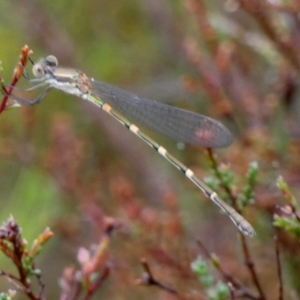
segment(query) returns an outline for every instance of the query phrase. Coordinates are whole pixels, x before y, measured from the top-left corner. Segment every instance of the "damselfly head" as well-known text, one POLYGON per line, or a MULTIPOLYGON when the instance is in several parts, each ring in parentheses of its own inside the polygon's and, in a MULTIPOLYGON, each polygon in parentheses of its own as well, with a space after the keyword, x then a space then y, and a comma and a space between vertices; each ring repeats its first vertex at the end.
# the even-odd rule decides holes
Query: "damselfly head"
POLYGON ((32 71, 34 76, 38 78, 44 77, 47 72, 48 71, 52 71, 58 67, 58 61, 56 57, 52 55, 50 55, 43 59, 42 59, 34 65, 32 71))

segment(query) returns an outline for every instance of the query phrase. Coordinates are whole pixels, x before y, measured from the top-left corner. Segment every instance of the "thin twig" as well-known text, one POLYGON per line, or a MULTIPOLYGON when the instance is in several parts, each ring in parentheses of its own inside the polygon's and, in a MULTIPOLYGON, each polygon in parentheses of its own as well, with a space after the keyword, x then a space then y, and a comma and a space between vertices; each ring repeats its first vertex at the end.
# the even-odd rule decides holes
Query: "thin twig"
POLYGON ((83 288, 82 286, 82 282, 76 281, 75 282, 76 284, 74 293, 73 294, 71 298, 69 299, 71 300, 75 300, 79 299, 79 297, 81 293, 83 288))
POLYGON ((11 274, 4 272, 6 271, 0 270, 0 276, 3 276, 7 278, 11 281, 15 283, 16 285, 17 283, 15 282, 20 282, 19 278, 18 278, 15 276, 11 274))
POLYGON ((94 294, 102 285, 103 283, 108 277, 110 273, 110 267, 111 266, 107 265, 104 270, 102 274, 95 283, 88 291, 83 300, 89 300, 94 294))
MULTIPOLYGON (((2 89, 5 95, 4 96, 2 102, 0 106, 0 114, 5 110, 9 97, 11 94, 15 86, 23 74, 23 72, 24 68, 28 61, 29 56, 34 52, 26 45, 21 49, 20 59, 14 72, 14 75, 10 85, 7 89, 2 83, 2 89)), ((0 77, 0 82, 4 82, 1 76, 0 77)))
POLYGON ((175 290, 161 283, 157 280, 154 277, 152 273, 148 263, 145 258, 142 258, 140 262, 145 272, 142 279, 137 280, 138 285, 139 284, 150 285, 158 286, 157 287, 172 294, 179 295, 179 293, 175 290))
POLYGON ((283 37, 274 25, 271 16, 272 8, 267 1, 254 0, 250 1, 242 0, 238 0, 241 8, 250 15, 251 15, 261 28, 269 39, 274 42, 276 48, 280 51, 287 61, 289 61, 291 66, 299 71, 300 69, 300 64, 298 56, 298 50, 294 47, 292 42, 295 37, 291 36, 292 35, 283 37))
POLYGON ((216 159, 212 148, 206 148, 210 161, 212 165, 212 169, 213 169, 216 175, 220 182, 220 185, 225 191, 228 195, 232 202, 232 205, 237 212, 240 213, 241 213, 240 209, 238 207, 237 202, 237 198, 232 192, 230 188, 226 185, 224 183, 222 179, 222 176, 219 170, 218 166, 218 162, 216 159))
POLYGON ((246 297, 250 299, 257 300, 261 298, 256 294, 255 294, 241 283, 240 281, 229 274, 225 271, 220 263, 216 264, 214 258, 208 250, 200 240, 197 240, 197 243, 201 250, 204 254, 213 264, 216 268, 221 274, 224 279, 227 283, 231 292, 235 292, 236 296, 242 297, 246 297))
MULTIPOLYGON (((240 231, 240 234, 244 256, 245 263, 249 270, 252 279, 260 295, 259 299, 264 300, 266 299, 263 290, 259 281, 255 266, 251 256, 250 253, 249 248, 245 237, 240 231)), ((218 163, 213 154, 213 150, 209 148, 207 148, 208 155, 212 164, 212 167, 216 174, 216 175, 220 181, 220 184, 224 189, 232 201, 232 205, 240 214, 241 212, 239 209, 237 204, 237 200, 236 196, 232 193, 231 189, 222 182, 222 177, 219 170, 218 169, 218 163)))
POLYGON ((227 285, 229 288, 230 294, 230 298, 231 300, 235 300, 234 289, 234 288, 231 282, 228 282, 227 285))
POLYGON ((295 206, 294 204, 293 206, 292 202, 290 205, 293 213, 298 222, 300 223, 300 217, 298 213, 297 214, 297 210, 295 206))
POLYGON ((254 263, 250 254, 249 248, 246 240, 244 236, 242 235, 240 235, 242 243, 242 245, 244 256, 245 263, 248 268, 254 284, 257 288, 258 291, 260 295, 260 298, 258 299, 265 300, 266 300, 263 290, 259 281, 254 263))
POLYGON ((277 235, 274 236, 275 246, 276 262, 277 266, 278 282, 278 300, 283 300, 283 288, 282 271, 280 259, 280 255, 278 239, 277 235))

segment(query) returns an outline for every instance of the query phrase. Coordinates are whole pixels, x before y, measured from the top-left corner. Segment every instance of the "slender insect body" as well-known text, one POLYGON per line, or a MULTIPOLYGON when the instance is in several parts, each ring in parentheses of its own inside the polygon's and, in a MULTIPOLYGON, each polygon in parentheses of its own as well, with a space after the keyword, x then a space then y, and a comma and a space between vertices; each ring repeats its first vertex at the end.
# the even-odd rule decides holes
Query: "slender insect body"
MULTIPOLYGON (((105 103, 101 106, 100 106, 104 111, 110 114, 112 108, 108 105, 105 103)), ((89 99, 88 94, 87 96, 88 101, 89 99)))
POLYGON ((237 212, 230 206, 226 203, 202 181, 196 177, 193 171, 188 168, 175 158, 168 151, 139 129, 132 121, 138 123, 167 136, 179 142, 188 143, 200 146, 209 147, 221 147, 228 146, 232 141, 232 136, 228 129, 218 122, 208 117, 150 100, 141 98, 133 94, 108 84, 96 81, 92 78, 88 78, 85 74, 80 71, 72 69, 58 68, 58 60, 53 56, 49 56, 36 63, 33 67, 33 72, 37 79, 30 80, 37 83, 31 90, 46 86, 46 88, 37 99, 31 102, 26 99, 15 97, 16 100, 28 105, 39 103, 52 87, 63 91, 69 94, 75 95, 96 105, 114 118, 160 154, 163 157, 179 170, 205 194, 209 198, 226 213, 241 232, 245 235, 250 236, 254 236, 255 232, 251 225, 237 212), (130 121, 122 115, 128 116, 130 121))
POLYGON ((137 134, 139 130, 139 129, 136 125, 132 124, 130 124, 129 129, 129 130, 135 134, 137 134))
POLYGON ((159 154, 160 154, 164 157, 166 157, 167 150, 161 146, 157 149, 157 150, 159 154))
POLYGON ((188 169, 185 171, 185 173, 186 177, 190 179, 194 176, 194 172, 192 170, 188 169))
POLYGON ((139 130, 136 133, 137 136, 152 148, 153 148, 156 152, 159 147, 159 145, 153 140, 144 134, 144 133, 139 130))

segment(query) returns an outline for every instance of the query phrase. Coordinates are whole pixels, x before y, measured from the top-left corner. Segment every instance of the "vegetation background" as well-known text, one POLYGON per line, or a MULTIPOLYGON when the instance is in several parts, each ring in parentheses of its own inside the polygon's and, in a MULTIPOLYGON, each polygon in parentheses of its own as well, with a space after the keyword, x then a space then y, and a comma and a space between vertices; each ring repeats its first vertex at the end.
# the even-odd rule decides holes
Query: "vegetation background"
MULTIPOLYGON (((202 252, 197 241, 201 241, 208 251, 218 254, 224 270, 242 283, 243 291, 249 289, 252 293, 230 296, 245 299, 279 299, 277 264, 275 256, 273 219, 276 205, 287 204, 276 183, 280 174, 289 185, 294 195, 298 196, 300 179, 299 139, 300 135, 299 116, 300 27, 299 16, 300 2, 296 0, 282 1, 235 0, 217 1, 191 0, 159 0, 73 1, 1 0, 0 5, 0 59, 2 63, 2 76, 8 84, 22 46, 27 43, 34 52, 31 58, 35 61, 49 54, 55 55, 63 66, 80 69, 90 76, 144 96, 201 113, 219 120, 233 132, 236 141, 229 148, 216 151, 220 170, 232 170, 235 180, 230 182, 231 193, 238 196, 247 184, 246 175, 251 162, 256 161, 259 167, 254 199, 255 203, 243 212, 258 232, 254 239, 243 240, 231 222, 184 177, 157 154, 111 118, 92 105, 58 91, 52 91, 40 105, 7 110, 1 115, 0 130, 0 221, 4 222, 12 213, 29 243, 48 226, 56 233, 35 262, 43 275, 46 299, 57 299, 61 293, 59 282, 65 268, 71 265, 77 266, 77 249, 99 243, 109 222, 114 220, 115 228, 99 268, 109 265, 110 273, 97 292, 95 298, 122 299, 209 299, 207 290, 190 266, 202 252), (143 270, 140 261, 142 257, 146 259, 156 279, 177 290, 174 295, 163 288, 147 286, 141 279, 143 270), (258 282, 253 281, 253 264, 258 282), (251 257, 245 257, 245 246, 251 257)), ((300 272, 299 239, 285 232, 277 231, 280 251, 285 299, 300 299, 300 272)), ((176 143, 154 133, 149 133, 202 178, 215 175, 205 149, 187 146, 182 150, 176 143)), ((15 272, 12 264, 3 255, 0 259, 0 269, 15 272)), ((0 291, 7 291, 11 284, 3 276, 0 280, 0 291)), ((213 278, 228 282, 220 272, 214 272, 213 278)), ((25 79, 17 87, 29 87, 25 79)), ((26 93, 16 90, 18 96, 29 97, 26 93)), ((225 192, 220 188, 219 193, 226 198, 225 192)))

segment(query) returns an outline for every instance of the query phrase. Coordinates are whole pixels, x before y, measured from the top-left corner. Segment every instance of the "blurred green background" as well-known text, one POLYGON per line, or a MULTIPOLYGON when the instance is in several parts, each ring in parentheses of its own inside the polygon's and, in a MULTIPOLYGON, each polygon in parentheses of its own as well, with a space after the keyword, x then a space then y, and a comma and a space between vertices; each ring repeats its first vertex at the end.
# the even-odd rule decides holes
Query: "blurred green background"
MULTIPOLYGON (((9 83, 21 49, 25 43, 34 51, 33 61, 52 53, 58 58, 60 65, 79 69, 95 79, 107 82, 144 96, 208 115, 221 121, 233 131, 236 141, 231 148, 217 151, 221 162, 229 163, 238 175, 237 186, 242 183, 249 163, 256 159, 263 169, 259 184, 261 212, 250 211, 248 216, 260 230, 260 237, 271 243, 271 223, 266 216, 280 196, 274 184, 278 174, 285 174, 299 192, 299 117, 298 90, 294 87, 292 97, 288 98, 288 83, 297 85, 297 65, 291 67, 290 63, 260 27, 236 5, 240 1, 206 1, 205 11, 218 36, 201 31, 201 13, 194 8, 191 1, 177 0, 57 1, 18 0, 0 2, 0 54, 5 82, 9 83), (215 91, 218 87, 209 86, 208 78, 227 87, 220 95, 228 100, 230 108, 224 107, 212 99, 208 91, 215 91), (231 61, 239 68, 231 68, 229 76, 221 72, 223 64, 226 70, 226 50, 238 52, 231 61), (190 52, 191 41, 199 46, 202 65, 197 64, 190 52), (214 53, 216 40, 220 49, 214 53)), ((241 264, 242 258, 236 248, 236 230, 228 219, 219 213, 185 177, 109 116, 87 103, 58 91, 51 91, 40 105, 7 110, 1 115, 0 138, 0 221, 4 222, 11 213, 17 219, 29 244, 48 225, 54 230, 55 236, 45 249, 39 259, 48 298, 55 299, 59 296, 58 279, 67 265, 76 263, 77 247, 97 243, 104 229, 100 226, 105 215, 110 216, 122 223, 122 229, 113 242, 111 256, 116 272, 99 293, 104 297, 114 299, 154 299, 151 290, 133 285, 133 281, 139 274, 139 258, 151 252, 142 247, 167 248, 169 236, 162 228, 177 216, 181 225, 180 235, 174 228, 172 244, 175 260, 182 261, 188 269, 193 250, 184 248, 198 238, 204 239, 210 249, 218 249, 225 256, 241 264), (228 238, 234 241, 228 246, 228 238)), ((181 150, 175 142, 147 131, 173 154, 194 170, 200 178, 211 175, 209 164, 203 150, 188 146, 181 150)), ((261 248, 261 239, 251 242, 261 263, 273 266, 273 246, 261 248)), ((0 257, 1 270, 11 267, 8 261, 0 257)), ((5 280, 0 279, 0 290, 6 290, 8 286, 5 280)), ((27 88, 29 83, 23 79, 17 87, 27 88)), ((288 29, 283 20, 274 18, 282 28, 288 29)), ((272 279, 264 284, 272 290, 275 285, 272 279)), ((37 93, 29 95, 16 90, 19 95, 33 98, 37 93)), ((30 62, 27 69, 31 75, 30 62)), ((264 268, 266 278, 269 270, 264 268)))

